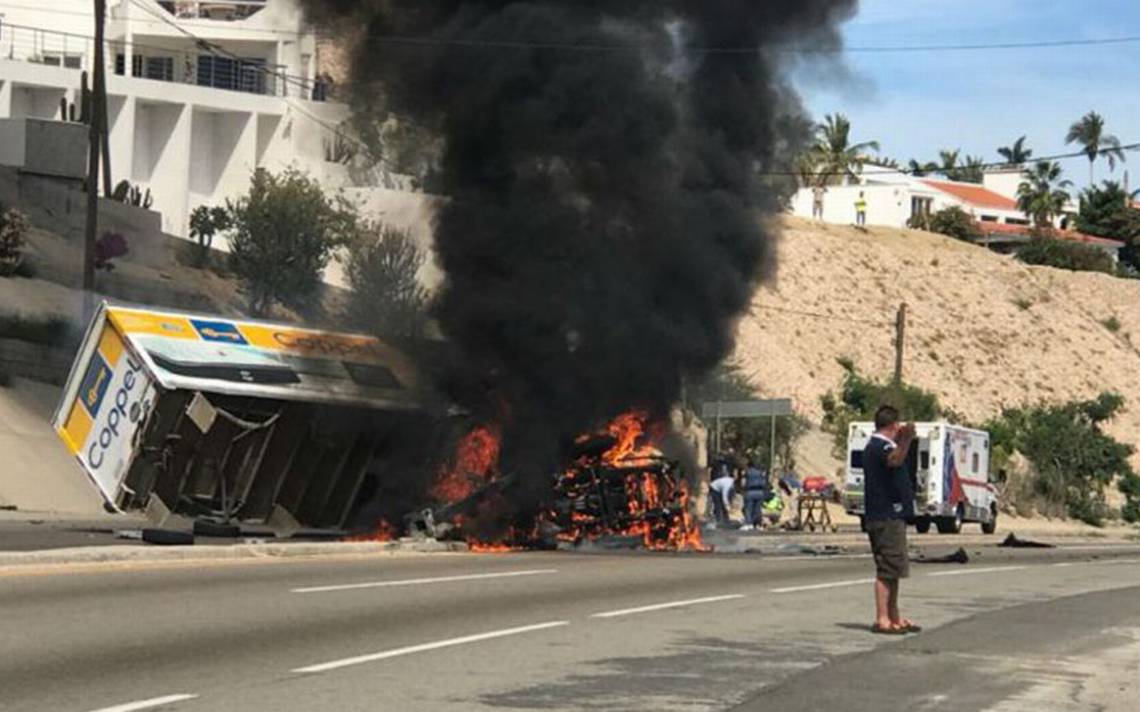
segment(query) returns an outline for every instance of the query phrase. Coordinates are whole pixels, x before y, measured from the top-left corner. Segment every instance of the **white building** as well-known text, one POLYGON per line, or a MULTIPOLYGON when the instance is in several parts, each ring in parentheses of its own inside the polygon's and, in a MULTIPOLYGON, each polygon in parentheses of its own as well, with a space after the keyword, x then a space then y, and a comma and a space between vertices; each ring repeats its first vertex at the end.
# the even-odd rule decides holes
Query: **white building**
MULTIPOLYGON (((823 222, 852 225, 855 221, 855 204, 861 193, 867 204, 867 225, 906 227, 909 220, 920 214, 929 214, 950 207, 960 207, 981 222, 1022 225, 1029 225, 1027 218, 1017 207, 1016 194, 1022 175, 1018 170, 1000 169, 986 172, 984 184, 958 182, 928 177, 916 177, 897 171, 869 165, 857 182, 848 185, 828 186, 824 199, 823 222)), ((809 187, 797 192, 792 201, 792 213, 807 218, 812 218, 813 193, 809 187)))
MULTIPOLYGON (((856 221, 856 202, 862 197, 867 206, 867 225, 903 228, 917 215, 927 215, 952 207, 959 207, 977 220, 984 235, 982 243, 995 248, 1022 244, 1030 239, 1030 220, 1017 206, 1017 191, 1025 176, 1020 167, 987 169, 982 184, 952 181, 930 177, 919 177, 877 166, 868 166, 856 182, 837 186, 827 186, 824 198, 822 222, 852 226, 856 221)), ((1055 225, 1057 238, 1087 243, 1104 250, 1116 259, 1124 243, 1065 230, 1067 218, 1058 218, 1055 225)), ((791 198, 791 213, 801 217, 813 219, 813 192, 811 188, 802 188, 791 198)), ((1066 212, 1076 212, 1077 206, 1073 203, 1066 212)))
MULTIPOLYGON (((143 0, 108 0, 106 57, 111 166, 115 184, 124 179, 153 193, 153 209, 162 213, 163 231, 186 237, 190 212, 199 205, 217 205, 246 191, 251 173, 259 166, 277 170, 292 164, 334 189, 348 184, 345 166, 325 160, 337 127, 347 116, 346 106, 325 101, 316 82, 316 40, 292 0, 233 0, 202 2, 143 0)), ((94 21, 91 0, 21 0, 0 3, 0 118, 61 118, 61 99, 79 105, 82 71, 92 70, 94 21)))

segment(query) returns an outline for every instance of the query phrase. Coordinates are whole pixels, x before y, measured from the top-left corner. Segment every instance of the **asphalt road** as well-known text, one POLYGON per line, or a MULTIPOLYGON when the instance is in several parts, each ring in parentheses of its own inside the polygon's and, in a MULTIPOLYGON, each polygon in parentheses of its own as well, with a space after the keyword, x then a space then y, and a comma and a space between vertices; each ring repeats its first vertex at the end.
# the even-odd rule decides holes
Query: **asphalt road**
POLYGON ((917 565, 903 592, 908 614, 928 626, 922 635, 898 640, 868 633, 871 565, 867 557, 774 559, 765 557, 622 554, 443 555, 154 566, 120 566, 102 572, 0 571, 0 710, 19 711, 243 710, 303 711, 330 710, 760 710, 990 710, 1053 709, 1090 709, 1136 698, 1140 647, 1140 547, 1106 545, 1042 551, 985 550, 969 565, 917 565))

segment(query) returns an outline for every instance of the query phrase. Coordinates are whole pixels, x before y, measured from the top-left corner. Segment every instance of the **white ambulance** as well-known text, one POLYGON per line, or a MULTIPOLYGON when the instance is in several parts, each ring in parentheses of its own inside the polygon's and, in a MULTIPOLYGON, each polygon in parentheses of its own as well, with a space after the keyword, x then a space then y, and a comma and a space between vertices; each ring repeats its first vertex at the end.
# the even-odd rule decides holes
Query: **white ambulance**
MULTIPOLYGON (((927 533, 933 525, 942 534, 957 534, 967 522, 980 522, 983 533, 990 534, 996 531, 997 513, 996 489, 989 473, 990 438, 987 432, 962 427, 943 422, 915 423, 917 437, 913 440, 905 463, 916 495, 914 506, 915 517, 913 523, 919 533, 927 533)), ((864 490, 863 451, 875 430, 872 422, 856 422, 849 425, 847 450, 846 481, 844 499, 847 512, 862 519, 864 512, 864 490)))

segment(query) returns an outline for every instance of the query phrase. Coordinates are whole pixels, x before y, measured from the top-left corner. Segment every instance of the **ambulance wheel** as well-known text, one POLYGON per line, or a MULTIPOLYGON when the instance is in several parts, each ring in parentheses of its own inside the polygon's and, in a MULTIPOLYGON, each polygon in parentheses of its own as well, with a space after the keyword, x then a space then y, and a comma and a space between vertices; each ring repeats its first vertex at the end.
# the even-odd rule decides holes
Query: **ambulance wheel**
POLYGON ((915 521, 915 527, 918 534, 926 534, 930 531, 932 523, 929 518, 925 518, 915 521))
POLYGON ((965 513, 963 505, 959 504, 954 517, 943 519, 939 521, 937 526, 939 534, 958 534, 961 532, 965 517, 965 513))
POLYGON ((981 527, 983 534, 992 535, 996 532, 998 515, 995 506, 991 512, 991 516, 990 520, 986 522, 982 522, 981 527))

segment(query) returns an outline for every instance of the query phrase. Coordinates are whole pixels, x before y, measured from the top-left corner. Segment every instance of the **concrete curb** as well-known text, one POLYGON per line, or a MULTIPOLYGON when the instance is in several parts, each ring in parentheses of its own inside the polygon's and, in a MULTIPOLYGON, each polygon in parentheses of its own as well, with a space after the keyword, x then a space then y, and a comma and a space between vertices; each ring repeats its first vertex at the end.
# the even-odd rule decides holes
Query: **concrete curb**
POLYGON ((0 552, 0 568, 28 566, 44 566, 74 564, 135 563, 156 563, 190 561, 224 561, 285 559, 307 557, 363 556, 385 554, 418 553, 459 553, 469 551, 465 542, 409 541, 385 542, 261 543, 257 544, 176 546, 132 545, 70 548, 17 552, 0 552))

